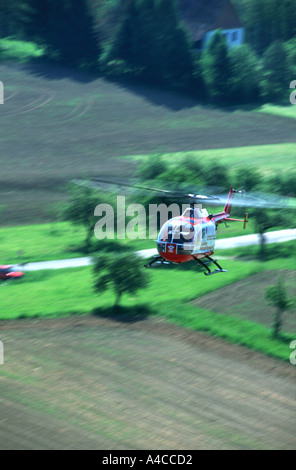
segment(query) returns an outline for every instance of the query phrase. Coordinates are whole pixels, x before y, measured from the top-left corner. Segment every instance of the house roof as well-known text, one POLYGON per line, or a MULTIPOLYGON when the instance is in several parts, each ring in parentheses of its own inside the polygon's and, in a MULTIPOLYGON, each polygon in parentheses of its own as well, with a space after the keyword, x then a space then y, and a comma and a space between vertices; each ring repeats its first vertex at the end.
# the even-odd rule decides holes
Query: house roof
POLYGON ((215 30, 220 28, 223 29, 230 29, 241 28, 242 26, 233 6, 229 0, 178 0, 180 11, 185 24, 188 28, 194 41, 200 40, 206 32, 215 30))

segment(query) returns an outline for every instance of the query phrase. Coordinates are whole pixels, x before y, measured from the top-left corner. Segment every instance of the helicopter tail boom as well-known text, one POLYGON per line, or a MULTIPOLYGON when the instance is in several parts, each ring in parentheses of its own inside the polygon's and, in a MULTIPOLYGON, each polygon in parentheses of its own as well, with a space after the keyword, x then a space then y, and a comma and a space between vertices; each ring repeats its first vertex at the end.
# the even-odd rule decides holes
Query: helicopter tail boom
POLYGON ((228 199, 227 200, 224 208, 224 212, 230 215, 232 207, 232 203, 233 199, 235 193, 239 194, 243 194, 246 192, 242 190, 236 190, 231 187, 230 191, 228 195, 228 199))
POLYGON ((235 190, 231 187, 228 197, 228 198, 224 207, 224 208, 223 212, 229 216, 231 212, 232 206, 233 197, 235 190))
POLYGON ((235 193, 243 194, 245 192, 236 190, 231 187, 226 203, 224 207, 223 212, 216 214, 212 216, 211 220, 217 224, 218 224, 225 221, 239 221, 244 222, 244 228, 246 228, 247 218, 247 214, 245 214, 245 218, 243 220, 241 219, 231 219, 230 216, 231 211, 232 207, 233 198, 235 193))

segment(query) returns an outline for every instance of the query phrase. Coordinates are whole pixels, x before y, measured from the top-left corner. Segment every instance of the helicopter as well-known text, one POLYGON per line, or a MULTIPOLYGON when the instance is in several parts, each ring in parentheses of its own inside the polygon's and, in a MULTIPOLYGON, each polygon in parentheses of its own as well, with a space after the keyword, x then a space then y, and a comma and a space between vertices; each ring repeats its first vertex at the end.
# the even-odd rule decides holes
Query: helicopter
POLYGON ((207 209, 201 207, 197 202, 209 203, 217 205, 222 203, 220 198, 215 196, 208 196, 196 194, 190 194, 178 193, 167 190, 148 187, 137 184, 130 184, 122 182, 107 181, 100 178, 94 178, 91 182, 95 185, 102 183, 110 183, 113 185, 124 186, 147 191, 153 191, 175 199, 189 200, 190 203, 180 217, 175 217, 167 220, 161 228, 157 240, 157 249, 158 253, 144 268, 150 268, 158 264, 179 264, 194 261, 205 268, 205 276, 227 271, 222 268, 218 262, 210 257, 214 254, 216 235, 218 225, 230 221, 236 221, 243 222, 244 230, 248 221, 248 214, 245 213, 244 219, 238 219, 230 218, 234 194, 245 194, 245 190, 236 190, 231 187, 224 207, 223 211, 215 214, 208 214, 207 209), (209 263, 213 263, 217 267, 213 272, 208 266, 209 263))
MULTIPOLYGON (((243 194, 245 192, 236 190, 231 187, 223 211, 216 214, 208 214, 208 211, 204 208, 197 207, 191 203, 181 216, 170 219, 162 226, 157 239, 157 248, 158 254, 144 267, 149 268, 156 264, 167 264, 171 263, 178 264, 194 261, 206 269, 205 276, 228 271, 223 269, 218 262, 210 257, 214 253, 216 233, 219 224, 230 221, 242 221, 244 230, 248 221, 248 214, 245 213, 244 219, 236 219, 230 218, 234 193, 243 194), (211 262, 218 268, 213 271, 206 265, 211 262)), ((207 201, 209 202, 220 199, 213 196, 209 197, 200 195, 189 194, 182 196, 197 201, 207 201)))

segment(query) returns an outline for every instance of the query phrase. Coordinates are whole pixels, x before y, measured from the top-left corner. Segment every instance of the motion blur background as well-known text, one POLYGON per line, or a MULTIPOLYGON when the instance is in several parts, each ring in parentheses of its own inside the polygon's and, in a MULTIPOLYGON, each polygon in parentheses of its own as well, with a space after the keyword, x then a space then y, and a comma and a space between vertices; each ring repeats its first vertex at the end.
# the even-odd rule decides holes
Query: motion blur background
MULTIPOLYGON (((4 347, 4 364, 0 366, 0 449, 64 449, 77 448, 110 449, 295 449, 295 366, 290 362, 291 342, 296 339, 295 300, 295 241, 267 244, 267 232, 294 230, 295 204, 296 107, 293 103, 296 77, 296 10, 293 0, 10 0, 0 0, 0 77, 4 90, 4 102, 0 107, 0 265, 18 265, 26 274, 21 281, 0 283, 0 338, 4 347), (116 196, 124 192, 117 186, 110 193, 71 183, 98 177, 202 194, 227 194, 231 185, 257 199, 256 207, 234 207, 233 216, 240 218, 250 213, 246 231, 241 222, 219 227, 218 240, 258 233, 257 244, 237 247, 230 241, 227 249, 218 249, 214 254, 228 272, 207 277, 193 264, 144 270, 143 261, 133 253, 155 247, 153 240, 96 240, 94 209, 98 203, 115 203, 116 196), (96 259, 93 265, 64 269, 26 271, 26 263, 81 258, 96 259), (272 207, 261 204, 263 195, 272 207)), ((136 191, 126 194, 130 203, 170 203, 175 201, 136 191)), ((221 209, 207 206, 208 212, 221 209)))

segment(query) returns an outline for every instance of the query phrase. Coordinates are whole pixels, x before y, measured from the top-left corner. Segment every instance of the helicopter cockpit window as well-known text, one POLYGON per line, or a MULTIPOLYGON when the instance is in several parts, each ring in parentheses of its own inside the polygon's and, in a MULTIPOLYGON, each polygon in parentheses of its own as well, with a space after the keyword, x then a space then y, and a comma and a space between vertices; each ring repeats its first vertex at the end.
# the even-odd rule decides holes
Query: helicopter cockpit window
POLYGON ((164 242, 175 243, 183 245, 184 244, 192 244, 194 240, 194 226, 189 223, 183 223, 183 224, 179 222, 175 223, 172 221, 168 221, 162 228, 159 235, 158 242, 164 242))

